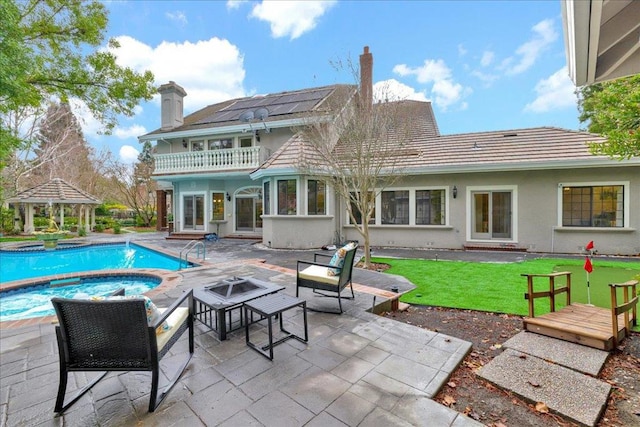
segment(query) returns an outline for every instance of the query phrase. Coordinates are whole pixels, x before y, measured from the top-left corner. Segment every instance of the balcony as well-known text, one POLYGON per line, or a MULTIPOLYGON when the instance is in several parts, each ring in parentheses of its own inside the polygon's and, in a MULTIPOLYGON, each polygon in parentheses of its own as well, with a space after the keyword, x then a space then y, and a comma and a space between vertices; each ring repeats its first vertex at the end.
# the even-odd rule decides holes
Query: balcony
POLYGON ((256 168, 266 159, 269 154, 267 149, 263 147, 247 147, 245 148, 239 148, 177 153, 169 154, 158 154, 154 156, 155 160, 155 166, 154 175, 182 173, 196 173, 222 171, 228 171, 252 169, 256 168))

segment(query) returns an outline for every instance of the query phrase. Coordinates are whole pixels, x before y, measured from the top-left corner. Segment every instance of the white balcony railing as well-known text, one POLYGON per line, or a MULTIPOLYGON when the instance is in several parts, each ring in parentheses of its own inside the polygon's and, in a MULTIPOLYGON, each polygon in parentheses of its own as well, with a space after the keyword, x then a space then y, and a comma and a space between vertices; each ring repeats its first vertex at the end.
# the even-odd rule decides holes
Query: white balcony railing
POLYGON ((249 169, 258 167, 268 154, 266 149, 262 147, 248 147, 244 148, 224 149, 206 151, 186 152, 167 154, 158 154, 154 156, 155 160, 155 167, 154 174, 177 173, 209 172, 213 171, 249 169))

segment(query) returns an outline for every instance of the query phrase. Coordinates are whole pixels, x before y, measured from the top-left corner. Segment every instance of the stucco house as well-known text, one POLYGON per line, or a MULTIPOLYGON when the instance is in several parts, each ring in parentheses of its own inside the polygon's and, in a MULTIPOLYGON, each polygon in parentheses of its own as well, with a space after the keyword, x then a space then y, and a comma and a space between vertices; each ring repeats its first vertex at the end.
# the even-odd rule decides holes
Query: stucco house
MULTIPOLYGON (((600 254, 640 254, 640 157, 622 161, 592 155, 587 144, 603 140, 595 134, 548 127, 446 135, 440 134, 430 102, 400 101, 410 113, 414 124, 404 161, 405 175, 391 188, 386 188, 376 197, 376 214, 370 225, 372 246, 459 249, 471 248, 516 249, 537 252, 580 253, 588 241, 595 240, 600 254)), ((173 81, 161 86, 161 128, 138 138, 155 142, 156 151, 154 176, 161 188, 158 192, 158 228, 167 227, 167 218, 173 217, 172 232, 197 236, 213 232, 226 236, 261 238, 264 244, 274 248, 317 248, 328 244, 361 238, 347 216, 345 204, 325 182, 305 176, 296 165, 304 145, 297 130, 313 115, 326 118, 322 107, 337 97, 358 96, 371 99, 373 58, 367 47, 360 57, 361 88, 351 85, 333 85, 229 100, 202 108, 184 118, 182 104, 186 91, 173 81), (167 198, 171 199, 172 212, 167 212, 167 198)))

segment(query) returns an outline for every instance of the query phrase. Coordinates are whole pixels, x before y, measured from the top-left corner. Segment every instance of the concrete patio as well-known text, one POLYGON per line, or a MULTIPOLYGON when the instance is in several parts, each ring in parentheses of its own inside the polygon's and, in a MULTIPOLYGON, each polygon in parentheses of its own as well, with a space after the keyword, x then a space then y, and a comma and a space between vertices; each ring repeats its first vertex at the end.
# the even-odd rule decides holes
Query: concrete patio
MULTIPOLYGON (((273 363, 245 345, 244 331, 235 331, 224 341, 219 341, 207 327, 196 321, 196 350, 187 371, 155 413, 147 413, 150 379, 149 373, 111 373, 83 397, 62 416, 55 416, 53 409, 58 383, 58 359, 54 328, 52 322, 19 328, 0 327, 0 425, 13 426, 66 425, 135 426, 205 425, 238 426, 331 426, 335 425, 364 426, 473 426, 481 424, 432 400, 471 348, 471 343, 375 315, 367 311, 376 302, 384 300, 389 285, 407 289, 407 283, 379 273, 359 271, 355 276, 356 300, 343 303, 347 311, 342 315, 308 312, 309 343, 288 340, 275 348, 273 363)), ((159 306, 165 305, 186 290, 209 284, 230 276, 249 276, 283 285, 287 294, 295 296, 295 274, 287 260, 277 265, 258 262, 250 251, 240 250, 229 256, 220 244, 210 251, 213 266, 179 272, 182 279, 175 287, 157 292, 151 296, 159 306)), ((185 336, 162 361, 169 375, 174 366, 187 351, 185 336)), ((285 312, 286 328, 295 331, 302 327, 302 310, 296 309, 285 312)), ((316 297, 308 290, 302 296, 311 308, 326 304, 337 305, 335 299, 316 297)), ((266 340, 265 321, 251 326, 252 340, 266 340)), ((72 390, 86 383, 92 375, 76 374, 68 389, 72 390)), ((156 239, 153 243, 163 245, 175 244, 156 239)), ((300 257, 299 253, 291 252, 287 257, 300 257)))

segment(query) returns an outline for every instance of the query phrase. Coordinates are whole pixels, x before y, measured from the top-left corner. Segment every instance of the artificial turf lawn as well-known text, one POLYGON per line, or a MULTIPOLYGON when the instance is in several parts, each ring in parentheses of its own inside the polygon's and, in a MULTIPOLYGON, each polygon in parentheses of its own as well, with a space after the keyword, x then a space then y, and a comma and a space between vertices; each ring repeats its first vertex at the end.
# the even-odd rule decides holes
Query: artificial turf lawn
MULTIPOLYGON (((400 300, 405 303, 475 310, 522 315, 528 315, 528 304, 524 297, 527 290, 527 279, 520 274, 545 274, 561 271, 572 271, 571 301, 587 303, 587 294, 586 273, 583 269, 584 260, 552 259, 536 259, 513 263, 497 263, 380 258, 375 257, 372 262, 388 264, 392 267, 385 272, 402 276, 416 285, 416 289, 401 296, 400 300)), ((610 292, 609 283, 623 283, 640 275, 640 262, 601 261, 593 259, 594 270, 589 276, 591 303, 597 306, 610 307, 610 292)), ((535 302, 535 316, 549 312, 548 298, 537 298, 535 302)), ((534 283, 534 291, 549 290, 549 281, 545 278, 535 278, 534 283)), ((565 294, 556 296, 556 308, 565 306, 565 294)), ((564 280, 556 280, 556 287, 564 286, 564 280)))

